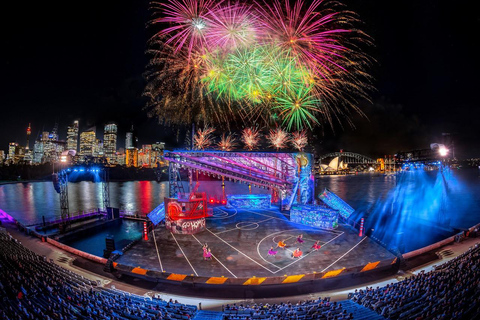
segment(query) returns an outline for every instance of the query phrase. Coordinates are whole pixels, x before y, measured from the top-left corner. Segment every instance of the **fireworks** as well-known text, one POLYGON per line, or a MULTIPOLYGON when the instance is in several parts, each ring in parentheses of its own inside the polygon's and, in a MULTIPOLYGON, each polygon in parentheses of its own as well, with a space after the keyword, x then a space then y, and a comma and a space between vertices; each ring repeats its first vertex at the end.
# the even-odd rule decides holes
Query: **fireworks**
POLYGON ((236 140, 234 134, 229 133, 228 135, 224 135, 226 134, 224 133, 219 143, 218 144, 218 148, 223 151, 230 151, 234 149, 237 145, 236 140))
POLYGON ((295 148, 299 151, 303 151, 304 147, 308 144, 308 140, 307 135, 305 131, 300 131, 302 132, 293 132, 291 142, 294 147, 295 148))
POLYGON ((169 24, 154 36, 150 42, 152 59, 147 74, 148 85, 146 91, 154 114, 165 120, 175 123, 198 121, 213 121, 227 124, 238 117, 244 121, 262 120, 267 124, 272 118, 272 113, 277 115, 277 124, 288 130, 300 130, 324 123, 347 118, 352 110, 361 113, 357 106, 357 98, 368 98, 367 91, 370 78, 366 71, 370 60, 358 49, 361 42, 368 43, 369 38, 353 26, 357 20, 351 12, 343 11, 336 2, 314 0, 309 6, 302 1, 290 0, 248 4, 240 2, 205 0, 171 0, 153 7, 161 17, 154 20, 153 24, 169 24))
POLYGON ((289 140, 288 133, 281 129, 281 128, 277 128, 273 130, 270 130, 269 135, 267 136, 267 140, 268 140, 270 145, 276 149, 278 152, 278 150, 286 147, 289 140))
POLYGON ((199 150, 203 150, 209 148, 213 143, 213 133, 215 129, 207 126, 203 129, 198 129, 194 136, 194 145, 195 149, 199 150))
POLYGON ((241 139, 244 144, 246 149, 251 150, 255 149, 258 144, 260 139, 260 135, 257 128, 246 128, 242 131, 242 135, 241 139))

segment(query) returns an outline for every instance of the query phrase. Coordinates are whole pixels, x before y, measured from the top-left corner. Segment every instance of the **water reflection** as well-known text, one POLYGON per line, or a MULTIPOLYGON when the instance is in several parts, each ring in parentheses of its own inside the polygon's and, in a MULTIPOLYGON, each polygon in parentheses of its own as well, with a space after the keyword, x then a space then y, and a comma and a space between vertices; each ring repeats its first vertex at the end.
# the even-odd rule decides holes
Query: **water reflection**
MULTIPOLYGON (((374 229, 375 235, 392 245, 411 249, 444 237, 455 229, 467 228, 480 222, 480 179, 478 169, 473 168, 445 172, 440 175, 438 171, 428 172, 406 173, 396 179, 377 174, 364 174, 341 176, 324 176, 316 180, 316 195, 326 187, 347 201, 356 211, 354 218, 366 217, 366 226, 368 230, 374 229)), ((25 224, 41 223, 43 215, 48 220, 60 218, 59 194, 55 191, 51 182, 36 182, 0 185, 0 208, 25 224)), ((110 196, 111 206, 132 212, 147 213, 160 204, 168 194, 168 182, 140 181, 110 182, 110 196)), ((70 213, 102 207, 102 184, 84 181, 68 184, 70 213)), ((221 181, 201 181, 199 191, 204 191, 213 196, 221 197, 221 181)), ((248 193, 248 185, 225 181, 227 194, 248 193)), ((252 193, 267 193, 269 190, 252 187, 252 193)), ((188 185, 185 181, 184 188, 188 191, 188 185)))

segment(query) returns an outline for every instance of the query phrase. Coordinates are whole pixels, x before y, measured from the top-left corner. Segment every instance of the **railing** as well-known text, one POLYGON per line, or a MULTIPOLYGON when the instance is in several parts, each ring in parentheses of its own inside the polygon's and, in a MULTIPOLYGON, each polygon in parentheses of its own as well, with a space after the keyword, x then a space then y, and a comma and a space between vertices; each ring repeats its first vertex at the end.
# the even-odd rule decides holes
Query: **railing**
POLYGON ((64 222, 69 221, 77 220, 94 216, 99 215, 104 215, 107 213, 106 212, 99 209, 89 209, 86 214, 85 211, 83 211, 72 214, 67 218, 52 220, 41 223, 33 224, 36 226, 48 226, 58 224, 60 224, 64 222))

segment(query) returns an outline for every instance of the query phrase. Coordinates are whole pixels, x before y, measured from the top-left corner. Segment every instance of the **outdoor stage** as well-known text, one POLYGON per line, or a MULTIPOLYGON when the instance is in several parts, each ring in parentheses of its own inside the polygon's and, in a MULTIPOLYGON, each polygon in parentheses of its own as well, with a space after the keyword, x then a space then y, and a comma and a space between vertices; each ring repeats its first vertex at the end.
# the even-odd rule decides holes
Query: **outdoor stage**
MULTIPOLYGON (((352 268, 359 272, 371 270, 383 264, 387 266, 395 261, 394 255, 367 237, 359 237, 357 231, 347 225, 340 224, 336 230, 323 230, 291 222, 288 215, 282 214, 276 206, 268 210, 227 209, 223 207, 215 207, 212 217, 207 218, 207 230, 196 234, 173 234, 163 226, 156 227, 153 234, 151 233, 148 241, 141 241, 135 245, 116 261, 119 265, 137 267, 137 270, 149 270, 147 274, 142 271, 136 273, 145 275, 157 273, 152 271, 198 277, 230 278, 232 281, 254 277, 263 279, 265 285, 269 283, 268 279, 296 275, 316 274, 325 278, 329 271, 340 270, 331 273, 328 277, 341 273, 343 268, 352 268), (282 239, 286 240, 287 246, 285 250, 279 249, 275 257, 268 256, 268 250, 282 239), (202 254, 202 247, 206 242, 211 250, 214 259, 205 261, 202 254), (291 259, 292 251, 298 247, 304 252, 300 259, 291 259), (312 251, 311 247, 317 239, 322 247, 317 251, 312 251), (295 241, 299 234, 303 234, 305 242, 300 245, 295 241)), ((297 281, 301 281, 302 276, 297 276, 297 281)), ((229 283, 221 280, 218 284, 229 283)))

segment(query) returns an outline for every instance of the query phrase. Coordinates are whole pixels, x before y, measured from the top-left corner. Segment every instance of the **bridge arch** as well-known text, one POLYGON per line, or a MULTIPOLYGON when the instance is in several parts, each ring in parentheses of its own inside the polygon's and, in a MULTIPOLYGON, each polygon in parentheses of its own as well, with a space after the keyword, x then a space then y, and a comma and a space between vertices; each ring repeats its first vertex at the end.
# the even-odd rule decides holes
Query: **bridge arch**
POLYGON ((317 158, 317 162, 320 163, 324 161, 322 160, 328 159, 332 159, 339 156, 344 163, 353 164, 372 164, 377 162, 373 159, 367 156, 361 154, 350 152, 332 152, 334 153, 330 153, 322 155, 317 158))

